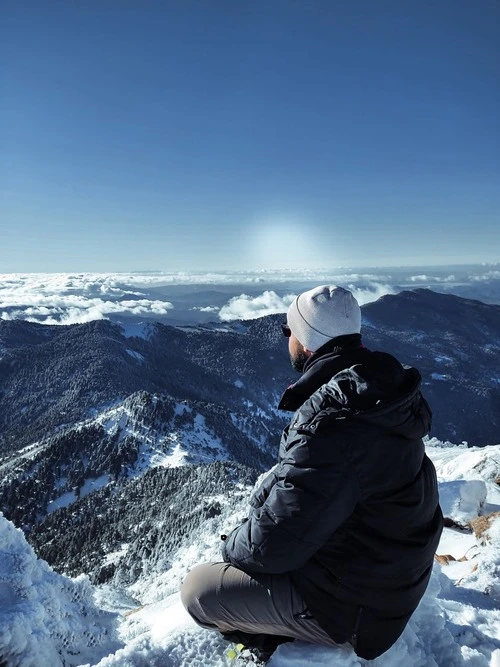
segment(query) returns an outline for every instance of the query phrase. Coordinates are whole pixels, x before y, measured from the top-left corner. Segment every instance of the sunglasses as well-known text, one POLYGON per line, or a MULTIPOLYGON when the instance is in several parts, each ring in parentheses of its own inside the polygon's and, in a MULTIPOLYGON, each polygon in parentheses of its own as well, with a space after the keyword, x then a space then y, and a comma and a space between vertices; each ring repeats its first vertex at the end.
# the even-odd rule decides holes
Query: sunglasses
POLYGON ((284 324, 281 324, 281 327, 283 335, 288 338, 291 336, 291 330, 287 324, 286 323, 282 323, 284 324))

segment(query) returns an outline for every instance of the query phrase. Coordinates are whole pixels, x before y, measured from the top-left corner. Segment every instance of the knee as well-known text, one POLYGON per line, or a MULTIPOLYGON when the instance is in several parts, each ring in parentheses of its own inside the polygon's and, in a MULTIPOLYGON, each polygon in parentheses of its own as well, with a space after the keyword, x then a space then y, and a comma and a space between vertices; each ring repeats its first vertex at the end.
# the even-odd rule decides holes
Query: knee
POLYGON ((215 600, 217 593, 218 571, 217 564, 202 564, 193 568, 186 577, 181 588, 180 594, 182 603, 188 612, 196 621, 205 623, 210 621, 209 615, 209 611, 215 600))
POLYGON ((202 564, 196 566, 189 571, 182 585, 180 593, 182 603, 188 611, 196 604, 199 599, 206 577, 207 564, 202 564))

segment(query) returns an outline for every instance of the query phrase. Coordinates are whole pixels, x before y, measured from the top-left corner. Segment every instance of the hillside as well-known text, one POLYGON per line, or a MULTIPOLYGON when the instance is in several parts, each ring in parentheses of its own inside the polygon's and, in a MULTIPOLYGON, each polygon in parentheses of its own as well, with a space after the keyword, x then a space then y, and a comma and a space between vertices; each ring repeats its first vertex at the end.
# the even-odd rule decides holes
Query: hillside
MULTIPOLYGON (((72 579, 56 574, 42 561, 38 560, 20 532, 0 516, 0 658, 10 667, 63 667, 144 667, 227 667, 226 644, 214 633, 198 628, 183 610, 177 591, 188 569, 198 562, 217 560, 220 554, 220 531, 238 523, 244 515, 252 484, 238 486, 239 496, 223 492, 217 498, 220 510, 192 529, 189 542, 175 549, 169 564, 163 563, 163 572, 148 566, 149 556, 146 552, 135 556, 141 574, 134 586, 104 585, 95 588, 93 602, 90 585, 82 578, 72 579)), ((359 660, 351 649, 341 647, 333 649, 296 642, 280 646, 271 659, 269 667, 357 667, 365 663, 378 667, 500 667, 500 486, 500 445, 468 449, 434 441, 428 442, 427 451, 436 465, 448 526, 444 531, 429 588, 401 638, 386 654, 369 663, 359 660)))

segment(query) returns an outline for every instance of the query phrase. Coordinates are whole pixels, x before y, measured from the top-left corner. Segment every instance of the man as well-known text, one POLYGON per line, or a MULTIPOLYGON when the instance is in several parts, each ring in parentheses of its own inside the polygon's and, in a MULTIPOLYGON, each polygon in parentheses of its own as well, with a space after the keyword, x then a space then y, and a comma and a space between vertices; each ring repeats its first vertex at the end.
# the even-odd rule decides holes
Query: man
POLYGON ((435 470, 425 453, 422 437, 430 431, 431 412, 420 392, 420 376, 416 368, 404 367, 389 354, 367 350, 360 341, 361 311, 352 293, 337 286, 321 286, 299 295, 289 307, 283 331, 288 338, 292 366, 303 374, 297 382, 286 390, 278 408, 295 412, 282 435, 278 463, 252 495, 249 517, 226 537, 222 549, 223 562, 198 566, 186 577, 181 596, 188 611, 200 625, 220 631, 226 638, 271 652, 280 643, 294 638, 330 646, 349 642, 360 657, 372 659, 389 649, 401 634, 427 587, 442 527, 435 470))

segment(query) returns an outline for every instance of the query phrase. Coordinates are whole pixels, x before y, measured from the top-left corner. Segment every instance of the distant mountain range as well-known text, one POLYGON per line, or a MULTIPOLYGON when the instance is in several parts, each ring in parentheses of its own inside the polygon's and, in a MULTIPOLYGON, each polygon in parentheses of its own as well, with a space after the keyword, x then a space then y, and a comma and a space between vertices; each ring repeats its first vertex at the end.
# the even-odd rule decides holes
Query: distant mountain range
MULTIPOLYGON (((88 572, 95 581, 133 582, 135 555, 147 553, 163 567, 174 549, 217 508, 217 488, 231 494, 251 482, 275 460, 280 432, 290 416, 275 409, 282 390, 299 376, 292 371, 279 325, 284 315, 273 315, 254 320, 178 327, 154 324, 124 328, 106 321, 67 326, 43 325, 17 320, 0 323, 0 509, 18 526, 22 527, 43 557, 66 573, 88 572), (105 554, 118 552, 127 543, 128 558, 111 560, 105 554), (189 522, 178 520, 188 512, 189 522)), ((432 434, 442 440, 482 445, 497 443, 500 421, 500 306, 420 289, 389 295, 363 307, 364 345, 389 352, 422 371, 424 392, 434 411, 432 434)))

